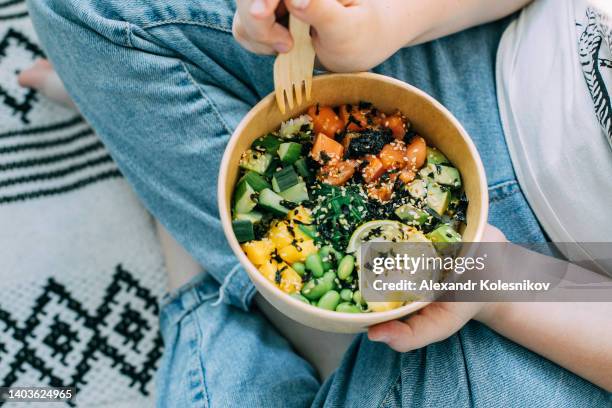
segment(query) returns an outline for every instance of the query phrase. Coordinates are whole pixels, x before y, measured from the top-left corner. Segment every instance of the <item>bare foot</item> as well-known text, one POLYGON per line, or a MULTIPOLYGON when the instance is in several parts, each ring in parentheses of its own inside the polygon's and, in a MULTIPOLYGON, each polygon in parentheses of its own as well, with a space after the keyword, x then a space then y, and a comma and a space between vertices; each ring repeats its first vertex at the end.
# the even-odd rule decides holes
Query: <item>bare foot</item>
POLYGON ((61 80, 53 68, 50 62, 45 59, 40 59, 35 62, 33 66, 21 72, 18 77, 18 82, 20 86, 35 89, 50 99, 70 108, 75 108, 74 104, 67 92, 61 80))

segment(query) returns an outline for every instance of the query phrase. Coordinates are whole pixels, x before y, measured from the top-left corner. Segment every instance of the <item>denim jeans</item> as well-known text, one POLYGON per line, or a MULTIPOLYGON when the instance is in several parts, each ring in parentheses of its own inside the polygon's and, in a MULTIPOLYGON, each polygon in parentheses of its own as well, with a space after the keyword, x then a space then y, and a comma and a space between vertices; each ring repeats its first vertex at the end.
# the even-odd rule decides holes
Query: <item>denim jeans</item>
MULTIPOLYGON (((230 406, 251 407, 306 406, 492 406, 540 407, 609 406, 611 395, 473 321, 447 340, 409 353, 397 353, 360 335, 349 349, 339 369, 321 386, 309 364, 299 357, 256 309, 249 310, 254 289, 226 243, 220 226, 216 201, 217 173, 224 147, 234 128, 250 107, 272 90, 272 58, 251 55, 233 42, 231 31, 234 3, 229 0, 29 0, 29 7, 42 44, 83 115, 91 123, 146 206, 209 272, 165 300, 161 316, 161 328, 166 347, 158 378, 158 400, 161 407, 230 406)), ((542 241, 544 236, 515 179, 499 121, 494 84, 495 51, 506 22, 497 22, 426 44, 401 50, 373 71, 405 80, 433 95, 454 113, 474 139, 486 167, 490 191, 490 222, 502 229, 511 240, 522 242, 542 241)))

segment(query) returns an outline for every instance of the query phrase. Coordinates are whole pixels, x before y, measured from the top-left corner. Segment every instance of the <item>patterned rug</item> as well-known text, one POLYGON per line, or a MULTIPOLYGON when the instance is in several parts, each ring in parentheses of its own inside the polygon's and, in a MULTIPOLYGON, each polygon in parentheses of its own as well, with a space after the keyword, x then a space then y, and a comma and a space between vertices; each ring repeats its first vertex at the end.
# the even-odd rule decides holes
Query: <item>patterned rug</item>
MULTIPOLYGON (((132 192, 95 134, 76 112, 56 105, 34 91, 19 88, 15 76, 44 53, 39 47, 23 0, 0 0, 0 386, 77 386, 76 406, 153 406, 154 376, 163 346, 158 330, 158 301, 166 286, 164 266, 153 222, 132 192)), ((3 406, 24 407, 28 404, 7 402, 3 406)))

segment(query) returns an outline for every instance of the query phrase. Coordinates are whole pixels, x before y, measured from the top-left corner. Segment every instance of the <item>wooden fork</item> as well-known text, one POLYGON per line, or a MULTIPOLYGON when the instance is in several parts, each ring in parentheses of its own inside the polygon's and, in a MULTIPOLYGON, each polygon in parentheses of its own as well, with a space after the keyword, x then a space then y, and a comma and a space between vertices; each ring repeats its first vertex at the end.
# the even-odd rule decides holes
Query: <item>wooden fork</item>
POLYGON ((291 15, 289 17, 289 28, 293 38, 294 44, 292 49, 287 53, 278 55, 275 61, 274 68, 274 79, 276 100, 280 110, 284 115, 287 104, 290 110, 294 108, 294 97, 298 107, 302 104, 303 96, 302 92, 305 91, 305 100, 308 101, 311 97, 312 81, 314 66, 315 52, 310 35, 310 26, 291 15))

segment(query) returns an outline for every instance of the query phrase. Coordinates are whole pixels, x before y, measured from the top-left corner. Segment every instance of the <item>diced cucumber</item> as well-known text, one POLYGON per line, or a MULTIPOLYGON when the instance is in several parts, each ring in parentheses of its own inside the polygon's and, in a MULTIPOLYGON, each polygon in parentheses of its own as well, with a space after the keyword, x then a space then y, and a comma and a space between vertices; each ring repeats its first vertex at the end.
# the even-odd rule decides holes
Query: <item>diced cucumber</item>
POLYGON ((262 220, 263 216, 260 212, 254 211, 252 211, 248 213, 239 213, 235 214, 234 219, 235 220, 245 220, 249 221, 254 224, 258 223, 262 220))
POLYGON ((233 230, 236 238, 240 243, 250 241, 255 239, 255 236, 252 222, 248 220, 234 220, 232 223, 233 230))
POLYGON ((427 222, 430 216, 427 212, 421 209, 415 207, 409 204, 406 204, 399 207, 395 210, 395 214, 405 223, 411 225, 421 225, 427 222))
POLYGON ((269 188, 271 187, 270 183, 266 179, 266 178, 259 174, 253 171, 248 171, 240 180, 239 182, 246 181, 255 191, 259 192, 265 188, 269 188))
POLYGON ((305 158, 299 158, 294 164, 298 174, 302 177, 306 179, 310 178, 312 175, 308 166, 305 158))
POLYGON ((294 186, 299 183, 299 179, 297 174, 292 166, 288 166, 280 170, 275 173, 272 178, 272 187, 274 191, 278 193, 286 190, 294 186))
POLYGON ((408 184, 407 189, 410 196, 416 199, 424 199, 427 194, 426 182, 421 179, 417 179, 408 184))
POLYGON ((451 166, 443 165, 435 165, 436 169, 434 177, 434 180, 440 184, 452 187, 453 188, 460 188, 462 184, 460 175, 459 171, 455 168, 451 166))
POLYGON ((284 199, 273 191, 269 189, 265 189, 260 192, 259 198, 258 205, 262 208, 277 215, 287 215, 290 210, 281 204, 284 199))
POLYGON ((288 189, 284 190, 279 193, 285 200, 293 202, 298 204, 304 201, 309 200, 309 197, 306 185, 304 182, 301 182, 288 189))
POLYGON ((234 212, 239 213, 245 214, 250 212, 257 205, 256 196, 256 192, 247 181, 242 180, 238 184, 235 191, 234 196, 234 212))
POLYGON ((437 149, 438 148, 427 147, 427 164, 446 164, 450 163, 446 156, 437 149))
POLYGON ((265 178, 271 179, 272 175, 277 171, 281 169, 282 169, 282 164, 278 156, 273 156, 272 161, 268 168, 264 174, 265 178))
POLYGON ((260 174, 264 174, 270 165, 272 161, 273 156, 271 154, 267 153, 260 152, 249 149, 242 156, 240 160, 240 167, 244 169, 253 171, 260 174))
POLYGON ((298 143, 292 142, 288 142, 286 143, 282 143, 278 149, 278 155, 281 160, 283 164, 292 164, 296 162, 300 157, 302 149, 302 145, 298 143))
POLYGON ((428 184, 427 189, 427 205, 439 215, 442 216, 446 211, 448 207, 450 200, 450 192, 442 188, 438 183, 433 182, 428 184))
POLYGON ((255 140, 252 145, 252 148, 264 151, 271 154, 276 154, 281 144, 281 140, 273 134, 267 134, 255 140))
POLYGON ((428 239, 429 238, 432 242, 437 243, 455 243, 463 241, 461 235, 448 225, 443 225, 426 235, 428 239))

